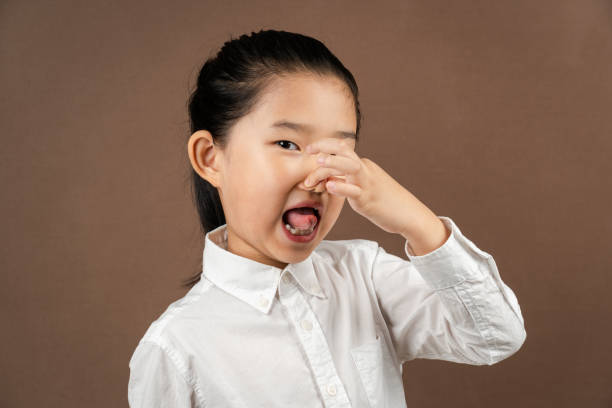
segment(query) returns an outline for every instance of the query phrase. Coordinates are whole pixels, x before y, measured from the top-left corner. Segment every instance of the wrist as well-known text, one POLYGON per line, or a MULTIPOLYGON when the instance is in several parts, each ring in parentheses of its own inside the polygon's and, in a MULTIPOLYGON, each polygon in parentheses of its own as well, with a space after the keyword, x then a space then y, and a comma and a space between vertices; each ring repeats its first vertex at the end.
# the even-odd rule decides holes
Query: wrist
POLYGON ((445 225, 433 212, 431 215, 420 219, 420 222, 403 232, 402 235, 408 242, 408 249, 416 256, 420 256, 432 252, 443 245, 447 241, 450 236, 451 232, 445 225))

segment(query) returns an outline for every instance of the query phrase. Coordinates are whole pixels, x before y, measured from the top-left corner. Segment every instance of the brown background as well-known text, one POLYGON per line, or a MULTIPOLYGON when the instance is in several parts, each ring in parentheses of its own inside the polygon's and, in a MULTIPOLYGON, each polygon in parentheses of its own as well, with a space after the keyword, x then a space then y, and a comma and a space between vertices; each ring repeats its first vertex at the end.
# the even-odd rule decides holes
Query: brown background
MULTIPOLYGON (((127 407, 128 360, 146 328, 171 302, 184 294, 178 283, 198 268, 203 244, 188 185, 186 100, 201 63, 230 37, 267 27, 304 33, 322 40, 354 74, 360 87, 364 123, 358 153, 377 162, 436 213, 452 217, 468 238, 494 256, 504 281, 515 291, 525 316, 527 339, 519 353, 493 366, 472 366, 433 360, 416 360, 405 365, 404 382, 409 407, 611 407, 612 403, 610 236, 612 74, 612 6, 610 1, 394 1, 371 3, 197 1, 171 5, 166 1, 144 2, 2 2, 0 14, 2 238, 1 285, 0 407, 127 407)), ((401 256, 402 237, 387 234, 353 211, 347 203, 336 226, 326 239, 367 238, 377 240, 391 252, 401 256)))

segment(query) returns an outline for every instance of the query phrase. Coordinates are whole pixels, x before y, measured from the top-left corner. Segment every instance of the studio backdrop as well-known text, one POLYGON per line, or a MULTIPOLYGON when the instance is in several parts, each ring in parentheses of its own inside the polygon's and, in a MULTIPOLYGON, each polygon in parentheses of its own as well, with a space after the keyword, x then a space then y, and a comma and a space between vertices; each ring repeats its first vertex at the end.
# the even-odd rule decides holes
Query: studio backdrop
MULTIPOLYGON (((148 326, 170 302, 186 294, 181 282, 200 268, 203 240, 189 185, 187 100, 200 65, 230 38, 269 27, 305 34, 323 41, 353 73, 359 86, 363 119, 357 153, 371 158, 437 214, 452 217, 466 236, 494 257, 503 280, 515 291, 525 320, 527 339, 518 353, 493 366, 474 366, 434 360, 415 360, 404 364, 402 373, 408 407, 612 407, 611 295, 611 200, 612 8, 610 1, 355 1, 275 2, 271 1, 83 2, 61 0, 52 2, 4 1, 0 7, 0 103, 2 244, 0 248, 2 345, 0 352, 0 407, 127 407, 128 359, 148 326)), ((326 240, 365 238, 377 241, 388 251, 402 257, 403 239, 376 228, 347 205, 326 240)))

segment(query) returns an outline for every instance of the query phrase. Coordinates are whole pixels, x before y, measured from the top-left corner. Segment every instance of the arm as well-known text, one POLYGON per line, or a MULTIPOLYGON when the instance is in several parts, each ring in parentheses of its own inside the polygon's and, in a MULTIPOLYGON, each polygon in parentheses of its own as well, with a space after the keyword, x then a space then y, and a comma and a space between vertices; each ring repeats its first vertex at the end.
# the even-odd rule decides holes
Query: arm
MULTIPOLYGON (((417 358, 438 359, 476 365, 493 364, 514 354, 525 341, 526 333, 520 307, 512 290, 502 281, 492 256, 476 247, 448 217, 439 217, 449 234, 443 243, 435 249, 422 255, 409 254, 407 238, 405 246, 406 260, 388 253, 381 247, 377 247, 372 267, 372 278, 381 309, 389 327, 400 361, 405 361, 417 358)), ((427 245, 417 244, 420 249, 427 245)), ((430 242, 436 242, 435 236, 430 242)))
POLYGON ((326 185, 330 193, 346 197, 352 209, 385 231, 402 234, 406 240, 406 253, 408 260, 389 254, 377 245, 373 246, 371 276, 380 307, 394 339, 399 358, 403 361, 415 358, 433 358, 475 364, 493 364, 511 355, 520 348, 526 337, 523 320, 517 300, 511 289, 502 282, 492 256, 479 249, 463 235, 450 218, 437 216, 422 202, 372 160, 360 157, 355 153, 353 142, 329 138, 317 141, 307 147, 306 151, 313 154, 321 152, 322 166, 307 177, 316 183, 323 178, 343 174, 347 176, 328 181, 326 185))

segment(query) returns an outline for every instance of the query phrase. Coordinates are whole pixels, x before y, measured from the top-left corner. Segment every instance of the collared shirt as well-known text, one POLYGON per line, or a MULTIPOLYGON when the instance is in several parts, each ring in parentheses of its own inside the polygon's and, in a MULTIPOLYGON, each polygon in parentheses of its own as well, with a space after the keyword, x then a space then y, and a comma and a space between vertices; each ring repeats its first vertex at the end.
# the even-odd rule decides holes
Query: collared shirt
POLYGON ((402 363, 416 358, 437 359, 474 365, 491 365, 510 356, 520 348, 526 337, 523 318, 515 294, 501 279, 494 259, 463 235, 451 218, 439 216, 451 234, 441 247, 421 256, 411 255, 407 240, 403 247, 407 259, 387 253, 377 242, 364 239, 322 240, 305 260, 279 268, 260 263, 227 251, 226 224, 206 233, 201 280, 183 297, 171 304, 150 326, 137 346, 129 363, 128 401, 132 408, 173 407, 213 407, 218 408, 279 407, 406 407, 402 378, 402 363))

